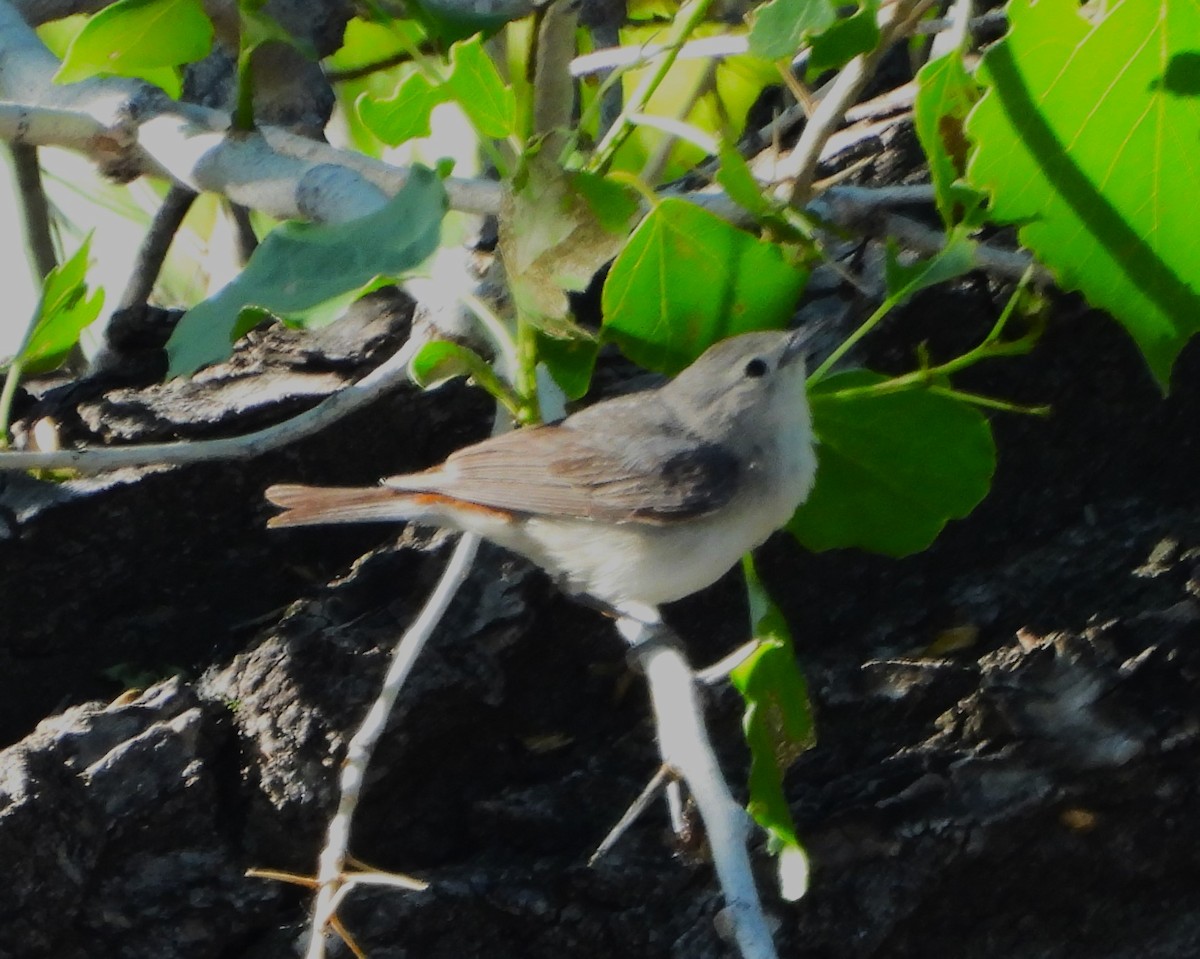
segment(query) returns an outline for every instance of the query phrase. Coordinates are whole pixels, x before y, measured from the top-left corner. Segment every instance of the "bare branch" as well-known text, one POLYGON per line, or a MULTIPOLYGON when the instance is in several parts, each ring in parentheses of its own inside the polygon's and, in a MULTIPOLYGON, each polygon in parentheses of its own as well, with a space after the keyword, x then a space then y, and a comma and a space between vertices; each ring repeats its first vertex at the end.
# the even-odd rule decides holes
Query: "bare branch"
POLYGON ((616 623, 646 676, 651 695, 663 763, 676 771, 684 780, 693 797, 705 825, 715 867, 733 929, 733 933, 742 959, 778 959, 752 874, 747 849, 749 816, 732 798, 708 738, 697 697, 695 677, 679 648, 669 640, 669 629, 657 618, 657 610, 625 614, 616 623))
POLYGON ((359 728, 349 742, 342 766, 338 807, 329 824, 325 846, 320 854, 317 881, 318 892, 313 914, 306 959, 324 959, 326 930, 343 895, 345 863, 347 859, 351 826, 372 752, 384 730, 398 695, 424 645, 435 630, 469 571, 480 542, 477 536, 467 533, 460 538, 438 583, 419 614, 406 631, 394 650, 389 668, 379 693, 359 728))
POLYGON ((39 161, 36 148, 28 145, 15 144, 10 147, 18 192, 23 212, 26 240, 33 267, 39 279, 44 279, 58 264, 53 240, 49 206, 43 186, 39 161))
POLYGON ((119 310, 148 302, 171 244, 196 196, 195 192, 184 187, 172 186, 165 197, 143 241, 128 284, 118 305, 119 310))

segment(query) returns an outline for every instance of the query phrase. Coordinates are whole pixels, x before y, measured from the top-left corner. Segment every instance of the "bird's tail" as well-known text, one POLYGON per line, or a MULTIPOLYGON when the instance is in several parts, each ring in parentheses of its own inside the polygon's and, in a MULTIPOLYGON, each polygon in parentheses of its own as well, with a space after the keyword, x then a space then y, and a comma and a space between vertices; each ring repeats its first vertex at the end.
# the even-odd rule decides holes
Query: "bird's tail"
POLYGON ((282 484, 269 487, 264 495, 272 504, 284 508, 284 512, 270 518, 267 525, 272 528, 335 523, 381 521, 398 521, 415 518, 422 510, 415 508, 411 496, 383 487, 360 487, 328 488, 302 485, 282 484))

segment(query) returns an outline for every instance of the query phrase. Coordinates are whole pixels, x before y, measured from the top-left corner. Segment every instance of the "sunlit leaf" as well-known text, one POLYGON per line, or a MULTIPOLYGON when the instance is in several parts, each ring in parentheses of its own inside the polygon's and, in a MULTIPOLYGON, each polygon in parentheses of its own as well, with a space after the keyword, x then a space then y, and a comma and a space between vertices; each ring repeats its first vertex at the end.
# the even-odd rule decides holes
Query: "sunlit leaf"
POLYGON ((450 52, 451 71, 448 82, 449 91, 467 115, 478 132, 484 136, 503 139, 514 132, 516 108, 513 90, 503 81, 498 70, 484 49, 479 35, 453 45, 450 52))
POLYGON ((602 293, 603 335, 617 342, 626 354, 644 367, 668 373, 679 372, 710 345, 735 333, 783 327, 790 318, 807 278, 807 272, 791 262, 779 246, 766 242, 683 200, 667 199, 658 204, 638 226, 610 270, 602 293))
POLYGON ((401 80, 392 96, 385 98, 377 98, 369 94, 362 95, 355 103, 357 113, 363 124, 384 143, 395 146, 414 138, 430 136, 430 119, 433 108, 449 98, 449 91, 443 87, 435 87, 421 72, 413 71, 401 80))
POLYGON ((1193 196, 1200 178, 1200 99, 1197 95, 1197 39, 1200 35, 1200 4, 1128 0, 1085 9, 1073 0, 1013 0, 1008 7, 1010 34, 987 51, 978 74, 987 89, 966 127, 976 148, 967 170, 971 184, 989 192, 993 217, 1020 224, 1019 238, 1053 271, 1063 288, 1082 291, 1091 303, 1112 313, 1134 338, 1161 385, 1166 386, 1174 362, 1186 341, 1200 329, 1200 275, 1196 270, 1193 196))
POLYGON ((26 375, 44 372, 60 366, 77 342, 82 331, 97 318, 104 302, 104 291, 96 288, 89 297, 86 282, 86 273, 89 261, 91 237, 90 233, 72 257, 52 270, 45 278, 34 321, 14 358, 26 375))
POLYGON ((94 15, 73 40, 54 79, 58 83, 77 82, 100 72, 162 80, 162 73, 147 73, 196 61, 208 55, 212 45, 213 27, 199 0, 120 0, 94 15))

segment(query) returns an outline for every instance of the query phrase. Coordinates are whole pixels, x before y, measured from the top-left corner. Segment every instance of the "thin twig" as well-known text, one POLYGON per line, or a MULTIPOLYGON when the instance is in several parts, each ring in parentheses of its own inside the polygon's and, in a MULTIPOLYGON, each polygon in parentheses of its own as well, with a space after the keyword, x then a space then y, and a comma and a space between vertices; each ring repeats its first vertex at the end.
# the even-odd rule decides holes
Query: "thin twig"
POLYGON ((879 43, 871 51, 854 57, 841 71, 810 117, 792 153, 781 166, 780 175, 792 181, 783 198, 792 203, 802 204, 807 202, 819 159, 826 142, 842 121, 845 113, 870 79, 878 62, 908 27, 912 19, 929 4, 930 0, 900 0, 896 5, 885 9, 880 17, 883 28, 879 43))
POLYGON ((575 49, 575 37, 578 20, 578 7, 568 0, 555 0, 544 11, 540 19, 533 86, 533 134, 543 138, 548 155, 555 155, 565 141, 574 103, 574 87, 569 70, 570 59, 575 49))
POLYGON ((696 672, 696 681, 702 685, 714 686, 727 680, 731 672, 743 663, 759 648, 760 642, 756 639, 751 640, 711 665, 696 672))
MULTIPOLYGON (((360 66, 336 70, 332 69, 325 70, 325 77, 331 84, 360 79, 407 62, 412 61, 412 54, 407 50, 400 50, 392 54, 360 66)), ((431 54, 435 52, 431 44, 428 48, 422 51, 431 54)))
POLYGON ((479 545, 479 537, 468 533, 461 536, 436 587, 418 616, 405 633, 395 650, 380 692, 360 727, 349 742, 342 769, 338 807, 329 824, 325 846, 320 855, 317 879, 318 892, 313 914, 306 959, 323 959, 325 952, 325 933, 339 900, 339 891, 345 881, 344 869, 349 843, 351 822, 359 800, 367 766, 374 748, 383 732, 396 699, 420 652, 445 613, 468 572, 479 545))
POLYGON ((251 221, 249 208, 241 204, 229 203, 228 208, 229 215, 234 225, 238 248, 238 257, 242 264, 247 263, 257 247, 259 242, 251 221))
POLYGON ((197 195, 193 190, 172 184, 163 200, 143 241, 129 281, 117 309, 128 308, 146 303, 150 297, 172 242, 197 195))
POLYGON ((647 678, 655 716, 660 749, 664 763, 675 770, 686 783, 703 821, 741 959, 778 959, 754 881, 747 849, 749 817, 731 796, 707 735, 696 694, 695 677, 678 646, 664 641, 665 625, 642 616, 625 615, 618 619, 617 626, 647 678))
POLYGON ((426 340, 423 336, 413 336, 390 358, 366 376, 325 399, 315 407, 282 423, 249 434, 212 440, 104 448, 88 448, 42 452, 0 452, 0 469, 72 469, 78 472, 93 473, 122 468, 152 465, 174 465, 251 458, 318 432, 408 381, 408 364, 426 340))
POLYGON ((658 794, 664 790, 673 775, 673 771, 664 764, 657 771, 598 846, 588 861, 588 867, 593 866, 611 850, 628 829, 646 810, 658 794))
POLYGON ((57 256, 54 245, 49 205, 42 181, 41 170, 36 147, 30 145, 12 144, 9 149, 12 157, 17 188, 23 214, 26 242, 32 265, 39 281, 45 279, 57 264, 57 256))

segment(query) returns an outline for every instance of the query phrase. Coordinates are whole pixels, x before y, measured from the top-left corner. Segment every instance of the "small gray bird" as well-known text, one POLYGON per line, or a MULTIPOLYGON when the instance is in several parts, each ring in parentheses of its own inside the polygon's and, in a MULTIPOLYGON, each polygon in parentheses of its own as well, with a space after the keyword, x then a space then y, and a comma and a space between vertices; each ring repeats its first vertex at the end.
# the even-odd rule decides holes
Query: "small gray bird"
POLYGON ((612 609, 671 602, 706 588, 789 519, 811 490, 816 466, 800 333, 755 331, 716 343, 675 379, 658 388, 600 402, 559 422, 502 434, 455 452, 441 465, 419 473, 388 477, 375 487, 328 488, 294 485, 272 485, 265 496, 286 511, 269 520, 270 527, 365 521, 407 521, 473 532, 540 565, 569 593, 582 594, 612 609))

